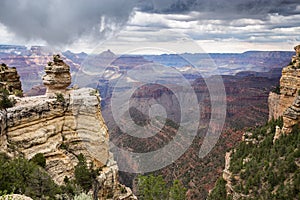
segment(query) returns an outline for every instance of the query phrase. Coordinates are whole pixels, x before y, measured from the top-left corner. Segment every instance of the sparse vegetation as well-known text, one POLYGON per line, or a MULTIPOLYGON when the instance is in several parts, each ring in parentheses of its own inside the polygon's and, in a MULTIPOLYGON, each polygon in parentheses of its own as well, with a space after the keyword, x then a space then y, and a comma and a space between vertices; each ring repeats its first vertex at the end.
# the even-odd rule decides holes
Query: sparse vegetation
POLYGON ((96 180, 96 176, 98 175, 98 171, 93 169, 93 166, 88 167, 86 159, 83 155, 84 154, 79 154, 78 157, 79 162, 75 168, 75 182, 79 185, 80 185, 82 189, 86 192, 87 192, 92 189, 92 186, 95 180, 96 180))
POLYGON ((142 175, 138 176, 138 181, 139 199, 144 200, 185 200, 186 198, 186 192, 187 190, 182 184, 179 180, 174 180, 174 181, 171 187, 168 187, 166 183, 161 175, 157 176, 151 174, 147 176, 142 175))
POLYGON ((5 90, 0 91, 0 109, 6 109, 14 106, 15 102, 14 104, 14 101, 9 98, 9 93, 8 91, 4 89, 5 90))
POLYGON ((214 189, 210 194, 208 198, 208 200, 228 200, 231 198, 227 197, 227 192, 225 187, 226 183, 226 182, 223 178, 219 178, 216 183, 216 185, 214 189))
POLYGON ((186 194, 187 190, 182 184, 179 180, 174 180, 173 183, 172 187, 170 188, 169 197, 170 200, 182 200, 186 199, 186 194))
POLYGON ((63 142, 60 146, 61 149, 68 150, 69 149, 69 145, 63 142))
POLYGON ((74 200, 92 200, 93 199, 92 196, 84 193, 82 193, 78 195, 75 195, 74 200))
POLYGON ((39 153, 35 155, 30 161, 42 167, 43 168, 45 168, 46 164, 46 159, 42 153, 39 153))
MULTIPOLYGON (((264 126, 252 130, 253 135, 251 139, 263 138, 260 139, 258 144, 256 144, 241 142, 235 150, 231 158, 231 163, 230 170, 237 179, 233 178, 232 184, 235 192, 245 195, 249 195, 250 199, 300 199, 300 170, 299 166, 300 154, 300 130, 298 125, 294 126, 292 133, 287 135, 282 135, 273 145, 273 139, 276 125, 282 127, 282 118, 274 120, 264 126)), ((221 192, 224 184, 218 182, 212 193, 211 197, 218 193, 217 198, 210 198, 213 199, 224 199, 229 198, 221 192)))
POLYGON ((98 90, 94 89, 96 90, 92 90, 89 94, 90 96, 94 96, 98 94, 98 90))
POLYGON ((14 90, 14 92, 15 96, 19 97, 23 97, 23 92, 20 90, 14 90))
POLYGON ((280 94, 280 86, 278 84, 272 91, 273 93, 280 94))
POLYGON ((61 103, 65 103, 65 99, 63 94, 61 93, 57 93, 55 94, 56 96, 56 100, 61 103))
POLYGON ((82 154, 78 156, 79 162, 75 170, 75 180, 67 177, 64 178, 64 185, 60 186, 56 185, 43 167, 45 167, 45 159, 43 154, 37 154, 29 161, 23 158, 10 159, 4 154, 0 152, 0 198, 8 194, 22 194, 35 199, 92 199, 91 195, 85 194, 92 189, 92 184, 98 172, 97 170, 93 170, 92 167, 88 167, 85 159, 82 154))
POLYGON ((0 191, 6 191, 7 194, 13 194, 11 193, 19 194, 23 194, 30 197, 34 199, 43 199, 47 198, 54 199, 56 194, 61 193, 60 187, 56 185, 48 174, 40 167, 35 163, 27 160, 23 158, 18 158, 11 160, 4 155, 5 154, 0 154, 0 191))

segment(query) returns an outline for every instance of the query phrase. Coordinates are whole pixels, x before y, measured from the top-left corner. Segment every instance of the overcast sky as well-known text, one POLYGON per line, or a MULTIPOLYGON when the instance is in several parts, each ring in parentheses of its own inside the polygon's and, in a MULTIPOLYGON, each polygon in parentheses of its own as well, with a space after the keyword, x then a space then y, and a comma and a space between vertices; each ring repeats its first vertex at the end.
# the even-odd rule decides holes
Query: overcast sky
POLYGON ((24 44, 28 45, 43 44, 55 48, 70 49, 79 52, 84 51, 89 52, 94 51, 97 47, 104 50, 108 48, 117 53, 131 52, 140 53, 144 50, 133 50, 148 47, 150 52, 159 48, 179 53, 186 52, 199 52, 203 50, 207 52, 241 52, 249 50, 291 50, 294 45, 300 43, 300 0, 174 0, 36 0, 0 0, 0 44, 24 44))

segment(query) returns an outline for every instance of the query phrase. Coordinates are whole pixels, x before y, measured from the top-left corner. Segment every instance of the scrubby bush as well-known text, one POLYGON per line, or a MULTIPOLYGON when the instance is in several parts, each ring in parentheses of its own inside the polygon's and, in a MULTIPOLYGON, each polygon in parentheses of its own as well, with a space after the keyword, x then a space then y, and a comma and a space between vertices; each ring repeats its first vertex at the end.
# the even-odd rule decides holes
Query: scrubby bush
POLYGON ((92 196, 84 193, 82 193, 80 194, 75 196, 74 199, 75 200, 92 200, 93 199, 92 196))
POLYGON ((15 96, 19 97, 23 97, 23 92, 20 90, 15 90, 14 92, 15 96))
POLYGON ((43 154, 41 153, 39 153, 35 155, 30 161, 44 168, 45 168, 46 164, 46 160, 43 154))
POLYGON ((65 101, 65 99, 62 93, 58 93, 54 94, 56 95, 56 100, 59 102, 64 103, 65 101))
POLYGON ((225 189, 226 182, 223 178, 219 178, 217 181, 215 186, 211 193, 209 195, 208 200, 221 200, 225 199, 224 200, 228 199, 227 195, 226 188, 225 189))
POLYGON ((50 199, 54 199, 56 194, 60 194, 61 192, 60 187, 56 185, 46 171, 33 162, 29 162, 29 161, 23 158, 17 158, 10 161, 5 155, 0 155, 0 191, 7 191, 8 194, 13 193, 20 194, 24 194, 34 199, 44 199, 48 198, 50 199))
POLYGON ((186 198, 186 194, 187 190, 182 184, 179 180, 174 180, 173 183, 172 187, 170 188, 169 197, 170 200, 185 200, 186 198))
POLYGON ((179 180, 174 180, 172 186, 170 187, 169 188, 161 175, 157 176, 151 174, 147 176, 142 175, 138 176, 138 183, 139 199, 144 200, 153 199, 159 199, 166 200, 164 199, 175 200, 185 200, 186 198, 186 192, 187 190, 182 184, 179 180))
POLYGON ((280 86, 279 85, 275 87, 272 91, 273 93, 280 94, 280 86))
POLYGON ((6 90, 1 90, 0 93, 0 109, 6 109, 14 106, 14 104, 15 104, 13 100, 9 98, 9 92, 6 90))
POLYGON ((90 191, 92 188, 93 182, 95 181, 98 174, 98 171, 93 169, 92 166, 88 167, 86 159, 83 155, 84 154, 81 154, 77 156, 79 162, 75 168, 75 182, 79 185, 80 185, 82 189, 86 192, 90 191))

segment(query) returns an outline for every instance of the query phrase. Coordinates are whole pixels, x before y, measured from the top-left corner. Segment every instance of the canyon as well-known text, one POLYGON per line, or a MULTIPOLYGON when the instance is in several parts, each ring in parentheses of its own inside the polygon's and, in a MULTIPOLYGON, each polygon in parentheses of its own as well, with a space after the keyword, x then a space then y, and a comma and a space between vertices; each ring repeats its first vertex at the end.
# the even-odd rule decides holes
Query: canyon
MULTIPOLYGON (((57 130, 62 130, 61 134, 57 137, 61 140, 52 140, 53 135, 42 137, 37 135, 32 137, 41 137, 38 142, 50 139, 50 144, 54 146, 50 152, 46 152, 49 156, 49 163, 59 163, 59 158, 68 165, 68 170, 53 175, 60 183, 65 175, 71 176, 76 160, 73 154, 65 151, 65 146, 77 155, 82 152, 91 162, 93 157, 84 149, 87 144, 85 138, 92 142, 95 136, 94 130, 88 129, 99 119, 89 118, 91 113, 97 116, 101 114, 106 122, 98 127, 101 133, 100 141, 104 140, 103 147, 99 152, 106 152, 108 139, 117 146, 136 152, 144 152, 156 150, 171 141, 176 133, 178 125, 178 104, 172 92, 159 84, 150 84, 136 90, 130 100, 134 105, 139 104, 142 108, 154 101, 163 105, 168 112, 171 120, 165 124, 161 124, 162 129, 158 132, 156 136, 149 139, 136 139, 122 132, 114 120, 111 110, 111 98, 114 90, 122 91, 127 88, 117 84, 118 79, 140 66, 146 66, 153 63, 159 63, 177 70, 190 82, 199 102, 201 126, 192 144, 184 154, 174 163, 154 173, 163 175, 168 182, 178 178, 188 189, 188 199, 204 199, 214 184, 218 176, 222 174, 225 153, 242 139, 243 131, 236 131, 239 129, 264 124, 268 117, 268 100, 269 92, 279 84, 282 68, 289 60, 292 54, 291 52, 248 52, 241 54, 210 54, 224 82, 227 105, 225 126, 216 146, 205 159, 198 158, 198 154, 208 127, 211 109, 210 95, 204 79, 212 79, 215 71, 210 71, 209 65, 202 71, 208 71, 207 77, 203 77, 184 61, 178 61, 178 55, 145 56, 129 55, 115 55, 109 50, 97 55, 78 54, 67 51, 62 53, 60 58, 69 66, 72 77, 71 90, 62 91, 59 87, 54 89, 64 93, 65 103, 57 102, 55 92, 46 89, 52 86, 45 76, 46 86, 42 85, 43 69, 45 65, 50 77, 55 77, 55 65, 58 69, 62 66, 56 62, 48 63, 52 58, 52 52, 42 47, 32 47, 31 49, 9 46, 0 55, 0 61, 16 67, 20 75, 25 93, 28 97, 23 98, 28 102, 34 101, 36 95, 47 95, 43 101, 37 100, 38 104, 28 105, 34 110, 42 106, 43 108, 32 112, 44 113, 50 120, 53 116, 42 109, 51 110, 55 108, 57 114, 61 116, 59 121, 53 123, 58 125, 57 130), (91 136, 83 135, 75 129, 92 131, 91 136), (78 106, 83 102, 91 105, 86 108, 78 106), (94 88, 89 90, 78 89, 88 87, 94 88), (101 98, 97 93, 95 89, 100 90, 101 98), (103 76, 99 76, 99 72, 103 72, 103 76), (82 119, 78 113, 83 113, 82 119), (84 126, 81 122, 82 121, 88 125, 84 126), (101 113, 99 105, 101 99, 101 113), (98 112, 92 111, 93 107, 98 112), (107 135, 107 127, 109 131, 107 135)), ((112 167, 117 170, 116 163, 107 165, 109 173, 115 175, 106 175, 115 185, 118 179, 124 184, 136 190, 134 182, 136 175, 123 172, 111 172, 112 167)), ((137 109, 130 109, 130 115, 140 125, 147 124, 149 116, 145 115, 137 109)), ((93 161, 98 166, 104 167, 107 163, 113 163, 111 153, 100 156, 108 159, 103 161, 99 158, 93 161)), ((199 54, 188 54, 180 57, 187 57, 195 61, 204 56, 199 54)), ((177 85, 176 79, 167 79, 163 76, 159 78, 172 86, 177 85)), ((20 149, 29 157, 33 156, 27 146, 20 149)), ((139 81, 134 77, 126 80, 128 84, 135 84, 139 81)), ((63 84, 68 85, 69 77, 62 76, 63 84)), ((142 73, 147 74, 147 69, 141 67, 142 73)), ((116 160, 120 162, 130 163, 130 160, 116 160)), ((56 129, 50 126, 49 130, 56 133, 56 129)), ((24 104, 23 100, 18 100, 17 105, 24 104)), ((21 141, 18 137, 15 141, 21 141)))

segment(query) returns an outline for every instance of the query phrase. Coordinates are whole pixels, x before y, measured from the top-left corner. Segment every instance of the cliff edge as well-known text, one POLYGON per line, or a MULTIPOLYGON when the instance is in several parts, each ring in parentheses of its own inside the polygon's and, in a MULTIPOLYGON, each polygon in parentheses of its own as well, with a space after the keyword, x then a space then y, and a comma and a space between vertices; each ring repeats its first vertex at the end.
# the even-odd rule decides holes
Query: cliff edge
POLYGON ((300 92, 300 44, 294 48, 297 54, 293 56, 288 66, 284 67, 282 71, 282 75, 280 81, 279 91, 270 93, 268 101, 269 103, 269 120, 276 119, 283 117, 283 129, 277 129, 275 136, 275 141, 283 133, 287 134, 291 132, 294 125, 300 123, 300 96, 299 98, 300 92))
POLYGON ((271 92, 269 96, 269 120, 273 119, 272 118, 276 119, 283 115, 285 111, 288 107, 292 105, 298 95, 298 93, 300 86, 300 45, 299 45, 294 48, 297 54, 293 56, 291 62, 287 66, 283 68, 282 73, 282 75, 280 81, 279 91, 275 92, 271 92))

